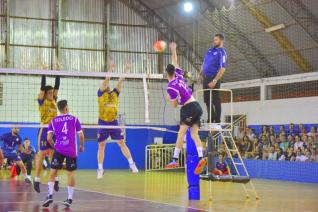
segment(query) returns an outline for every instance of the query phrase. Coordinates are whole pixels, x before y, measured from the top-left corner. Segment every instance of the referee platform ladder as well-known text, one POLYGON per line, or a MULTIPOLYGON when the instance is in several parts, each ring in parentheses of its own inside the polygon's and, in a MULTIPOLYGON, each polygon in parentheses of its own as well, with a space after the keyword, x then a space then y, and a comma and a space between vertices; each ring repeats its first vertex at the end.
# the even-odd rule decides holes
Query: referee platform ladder
POLYGON ((204 123, 200 130, 208 132, 208 136, 206 148, 207 166, 206 173, 200 175, 201 180, 209 181, 209 185, 210 197, 212 193, 212 182, 229 182, 238 183, 242 184, 242 185, 246 198, 251 198, 249 197, 254 196, 257 201, 259 198, 257 192, 248 172, 244 162, 237 146, 233 137, 234 129, 237 129, 239 124, 242 123, 242 119, 246 119, 245 114, 233 122, 233 95, 232 90, 228 89, 204 89, 196 91, 196 99, 200 100, 200 96, 202 100, 203 92, 209 92, 210 98, 210 119, 208 120, 212 120, 212 92, 222 92, 228 95, 228 102, 230 110, 229 114, 230 118, 228 123, 204 123), (214 175, 213 172, 215 168, 217 157, 220 151, 224 151, 227 156, 225 159, 226 162, 230 171, 229 175, 214 175))

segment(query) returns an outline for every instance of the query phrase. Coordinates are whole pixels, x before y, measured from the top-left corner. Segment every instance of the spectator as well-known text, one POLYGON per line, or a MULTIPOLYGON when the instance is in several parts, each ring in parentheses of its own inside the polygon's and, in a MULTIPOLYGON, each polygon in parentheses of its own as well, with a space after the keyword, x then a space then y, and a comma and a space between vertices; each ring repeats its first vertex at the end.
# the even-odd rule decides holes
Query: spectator
POLYGON ((287 161, 295 161, 296 155, 294 151, 294 148, 293 147, 289 147, 287 151, 286 158, 287 161))
POLYGON ((267 126, 265 125, 263 125, 261 135, 260 133, 260 138, 264 135, 268 137, 270 137, 268 135, 269 131, 267 126))
POLYGON ((292 135, 294 137, 297 135, 295 131, 295 125, 292 123, 290 123, 289 128, 289 135, 292 135))
POLYGON ((285 135, 286 136, 285 126, 284 125, 280 125, 280 130, 279 135, 285 135))
POLYGON ((304 125, 305 124, 300 123, 302 124, 299 124, 300 133, 299 134, 300 136, 308 134, 307 133, 306 129, 304 125))
POLYGON ((276 137, 276 134, 273 126, 270 126, 269 130, 270 136, 272 136, 276 137))
POLYGON ((296 157, 295 161, 302 162, 304 162, 308 160, 309 158, 302 153, 301 148, 298 148, 296 151, 296 157))
POLYGON ((286 152, 289 145, 289 143, 286 139, 286 136, 281 134, 280 134, 279 138, 280 140, 280 144, 279 145, 283 152, 286 152))
POLYGON ((270 147, 268 156, 268 160, 277 160, 277 152, 276 152, 274 147, 272 147, 274 146, 270 147))
POLYGON ((295 141, 294 142, 294 137, 292 135, 288 135, 288 136, 287 140, 288 138, 289 147, 294 147, 295 141))
POLYGON ((245 135, 245 131, 243 127, 240 127, 239 129, 238 136, 237 136, 240 141, 242 141, 245 135))
POLYGON ((253 130, 254 129, 248 128, 246 130, 246 134, 248 137, 250 141, 254 141, 256 138, 256 136, 253 130))
POLYGON ((297 150, 300 148, 302 148, 304 144, 300 139, 298 135, 297 136, 296 134, 295 139, 294 149, 297 150))
POLYGON ((306 146, 307 148, 308 144, 308 138, 306 134, 305 134, 301 136, 301 140, 304 142, 304 146, 306 146))
POLYGON ((277 154, 277 156, 278 160, 282 161, 286 160, 286 156, 282 149, 280 148, 279 147, 277 154))
POLYGON ((312 128, 311 126, 311 129, 309 133, 306 135, 313 137, 314 141, 317 142, 318 140, 318 138, 317 127, 313 126, 312 128))
POLYGON ((253 156, 254 146, 254 142, 250 140, 248 136, 246 136, 243 138, 244 142, 245 143, 246 143, 245 158, 251 158, 253 156))
POLYGON ((254 159, 262 159, 262 151, 260 150, 260 146, 256 146, 255 149, 254 153, 253 154, 254 159))
POLYGON ((276 142, 276 139, 274 135, 270 135, 270 146, 274 146, 276 142))

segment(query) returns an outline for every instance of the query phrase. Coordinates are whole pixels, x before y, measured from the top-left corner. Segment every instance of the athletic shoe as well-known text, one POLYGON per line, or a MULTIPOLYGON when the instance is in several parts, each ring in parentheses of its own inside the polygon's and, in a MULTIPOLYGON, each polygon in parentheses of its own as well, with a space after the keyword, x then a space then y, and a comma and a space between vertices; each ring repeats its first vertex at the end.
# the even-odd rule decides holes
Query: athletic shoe
POLYGON ((197 175, 201 174, 203 170, 207 163, 208 162, 204 159, 201 159, 198 164, 196 168, 195 169, 194 173, 197 175))
POLYGON ((97 179, 102 179, 104 174, 104 170, 102 169, 98 169, 97 172, 97 179))
POLYGON ((29 176, 28 176, 24 179, 25 183, 31 184, 29 183, 31 183, 31 180, 29 176))
POLYGON ((169 163, 169 164, 164 167, 167 169, 178 168, 179 166, 178 162, 174 160, 173 161, 169 163))
POLYGON ((54 184, 54 189, 57 193, 59 190, 59 181, 55 181, 54 184))
POLYGON ((68 208, 71 207, 72 203, 72 199, 68 199, 64 201, 63 204, 64 205, 68 208))
POLYGON ((42 203, 42 207, 49 207, 50 204, 53 203, 53 199, 52 195, 48 195, 45 200, 43 204, 42 203))
POLYGON ((133 174, 134 173, 138 173, 139 171, 135 163, 131 164, 129 166, 133 174))
POLYGON ((36 182, 38 181, 33 180, 33 186, 35 191, 39 193, 40 193, 40 182, 36 182))

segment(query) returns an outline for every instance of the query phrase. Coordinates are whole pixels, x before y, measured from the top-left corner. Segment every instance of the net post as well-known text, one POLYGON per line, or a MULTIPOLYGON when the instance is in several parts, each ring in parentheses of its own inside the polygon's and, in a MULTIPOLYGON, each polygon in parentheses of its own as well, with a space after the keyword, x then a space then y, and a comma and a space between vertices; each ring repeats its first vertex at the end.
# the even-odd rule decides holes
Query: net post
POLYGON ((148 94, 147 79, 147 75, 143 75, 143 85, 144 91, 145 107, 145 123, 150 123, 149 114, 149 103, 148 94))
POLYGON ((186 169, 187 173, 188 189, 188 199, 191 200, 200 200, 200 176, 193 173, 199 161, 199 159, 195 143, 191 136, 190 129, 187 130, 186 139, 186 162, 187 164, 186 169))

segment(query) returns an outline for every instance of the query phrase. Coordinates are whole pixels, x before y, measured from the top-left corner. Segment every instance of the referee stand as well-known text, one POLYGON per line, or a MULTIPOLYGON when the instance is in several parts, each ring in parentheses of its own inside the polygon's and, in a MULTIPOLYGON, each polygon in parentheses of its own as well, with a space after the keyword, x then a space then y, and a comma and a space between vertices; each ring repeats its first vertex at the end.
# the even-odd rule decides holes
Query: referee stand
MULTIPOLYGON (((206 146, 207 166, 206 173, 200 175, 200 179, 203 180, 209 181, 209 199, 212 200, 212 182, 228 182, 239 183, 241 184, 247 199, 253 195, 257 201, 259 198, 254 185, 250 178, 250 176, 245 165, 244 161, 241 156, 233 137, 233 129, 235 122, 233 122, 233 95, 232 90, 228 89, 202 89, 196 91, 196 97, 202 96, 204 92, 209 92, 210 96, 210 116, 212 115, 212 91, 226 92, 230 94, 230 123, 204 123, 200 130, 208 132, 207 147, 206 146), (215 168, 216 161, 215 159, 218 154, 217 146, 218 147, 222 144, 224 144, 226 155, 227 153, 228 158, 224 159, 229 167, 230 171, 229 175, 214 175, 213 172, 215 168)), ((209 120, 212 120, 211 116, 209 120)))

